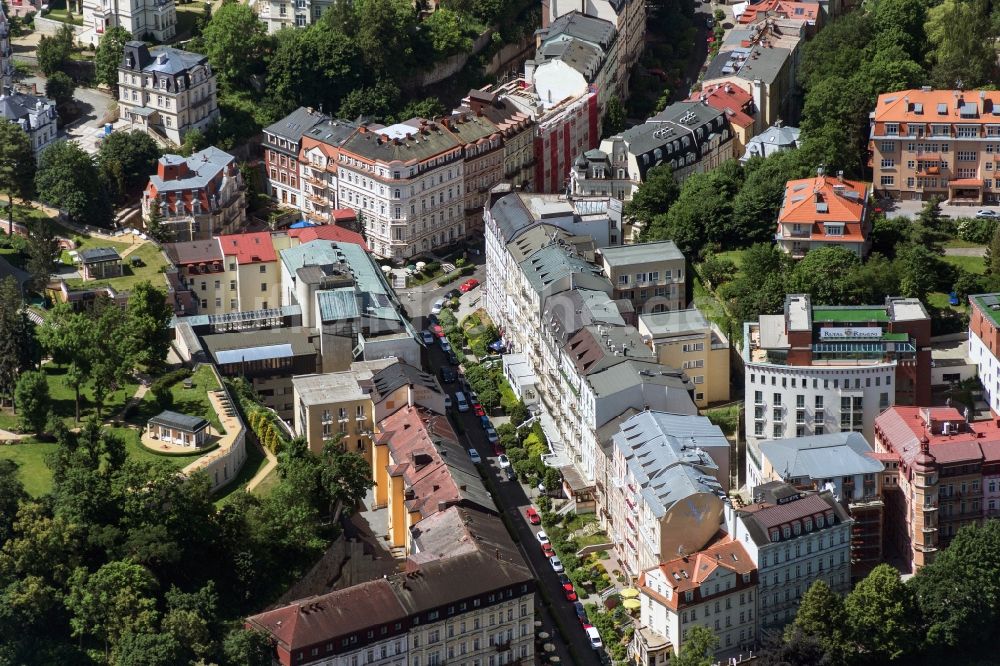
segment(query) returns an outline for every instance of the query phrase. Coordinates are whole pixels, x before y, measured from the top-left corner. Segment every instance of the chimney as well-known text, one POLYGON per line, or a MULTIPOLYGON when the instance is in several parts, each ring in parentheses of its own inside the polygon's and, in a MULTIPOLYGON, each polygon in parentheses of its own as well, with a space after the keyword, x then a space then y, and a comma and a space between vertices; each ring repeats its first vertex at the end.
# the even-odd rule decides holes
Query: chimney
POLYGON ((412 407, 414 406, 413 393, 413 388, 412 384, 407 384, 407 402, 408 406, 412 407))
POLYGON ((842 183, 844 182, 844 174, 843 170, 838 170, 837 175, 838 181, 842 183))

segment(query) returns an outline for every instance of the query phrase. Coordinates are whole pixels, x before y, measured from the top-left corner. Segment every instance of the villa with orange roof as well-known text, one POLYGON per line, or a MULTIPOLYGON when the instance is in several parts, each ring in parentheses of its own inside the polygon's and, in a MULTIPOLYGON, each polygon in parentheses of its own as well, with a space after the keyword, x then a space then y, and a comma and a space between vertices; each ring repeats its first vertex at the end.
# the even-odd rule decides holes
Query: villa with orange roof
POLYGON ((879 195, 899 200, 927 200, 933 197, 943 197, 953 204, 978 205, 1000 201, 1000 176, 995 176, 1000 155, 1000 91, 937 90, 925 87, 918 89, 904 90, 880 95, 871 118, 870 148, 872 157, 873 185, 879 195))
POLYGON ((870 249, 870 228, 867 183, 845 180, 841 172, 835 177, 828 176, 819 168, 815 177, 788 181, 778 219, 778 227, 775 239, 781 250, 795 258, 802 258, 810 250, 831 245, 839 245, 863 258, 870 249))
POLYGON ((803 2, 783 0, 766 0, 757 4, 748 4, 739 15, 737 19, 739 24, 744 26, 760 22, 770 18, 794 19, 804 21, 811 29, 810 33, 814 33, 822 24, 823 13, 818 2, 803 2))
POLYGON ((715 658, 722 660, 753 648, 757 641, 758 605, 756 564, 741 544, 727 537, 698 552, 669 560, 642 573, 639 579, 640 620, 634 635, 631 651, 641 664, 661 663, 666 657, 680 652, 691 628, 699 625, 713 632, 719 640, 715 658))

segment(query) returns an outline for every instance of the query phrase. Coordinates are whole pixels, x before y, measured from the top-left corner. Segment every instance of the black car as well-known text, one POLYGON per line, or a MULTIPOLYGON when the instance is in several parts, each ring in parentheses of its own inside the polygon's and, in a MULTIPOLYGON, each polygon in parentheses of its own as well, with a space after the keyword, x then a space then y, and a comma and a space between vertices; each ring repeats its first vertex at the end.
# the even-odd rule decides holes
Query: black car
POLYGON ((457 289, 453 289, 449 291, 443 296, 447 299, 459 298, 461 296, 461 292, 457 289))
POLYGON ((453 365, 459 365, 459 361, 457 356, 452 349, 447 352, 449 362, 453 365))
POLYGON ((556 575, 558 580, 561 586, 572 582, 564 573, 560 573, 556 575))
POLYGON ((455 371, 449 367, 444 366, 440 368, 440 376, 442 381, 446 383, 451 383, 455 381, 457 377, 455 371))
POLYGON ((576 601, 573 605, 576 612, 577 616, 581 623, 588 623, 588 617, 584 605, 580 601, 576 601))

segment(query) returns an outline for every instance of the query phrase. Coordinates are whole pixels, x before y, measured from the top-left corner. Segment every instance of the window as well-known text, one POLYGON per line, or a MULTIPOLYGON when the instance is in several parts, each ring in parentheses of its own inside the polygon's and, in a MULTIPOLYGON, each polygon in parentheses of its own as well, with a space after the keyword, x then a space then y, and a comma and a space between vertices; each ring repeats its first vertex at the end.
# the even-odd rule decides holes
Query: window
POLYGON ((894 186, 894 176, 886 176, 884 175, 880 177, 880 184, 883 186, 894 186))
POLYGON ((892 168, 896 165, 894 159, 889 158, 885 158, 881 160, 881 168, 892 168))

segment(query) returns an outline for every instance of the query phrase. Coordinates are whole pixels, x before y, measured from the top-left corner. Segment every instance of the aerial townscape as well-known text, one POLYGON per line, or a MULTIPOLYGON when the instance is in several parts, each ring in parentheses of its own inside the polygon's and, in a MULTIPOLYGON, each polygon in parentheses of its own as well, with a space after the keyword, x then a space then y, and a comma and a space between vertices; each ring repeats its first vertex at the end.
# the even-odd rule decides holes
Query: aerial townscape
POLYGON ((976 0, 184 0, 0 0, 0 666, 986 666, 1000 663, 992 644, 1000 618, 1000 4, 976 0))

